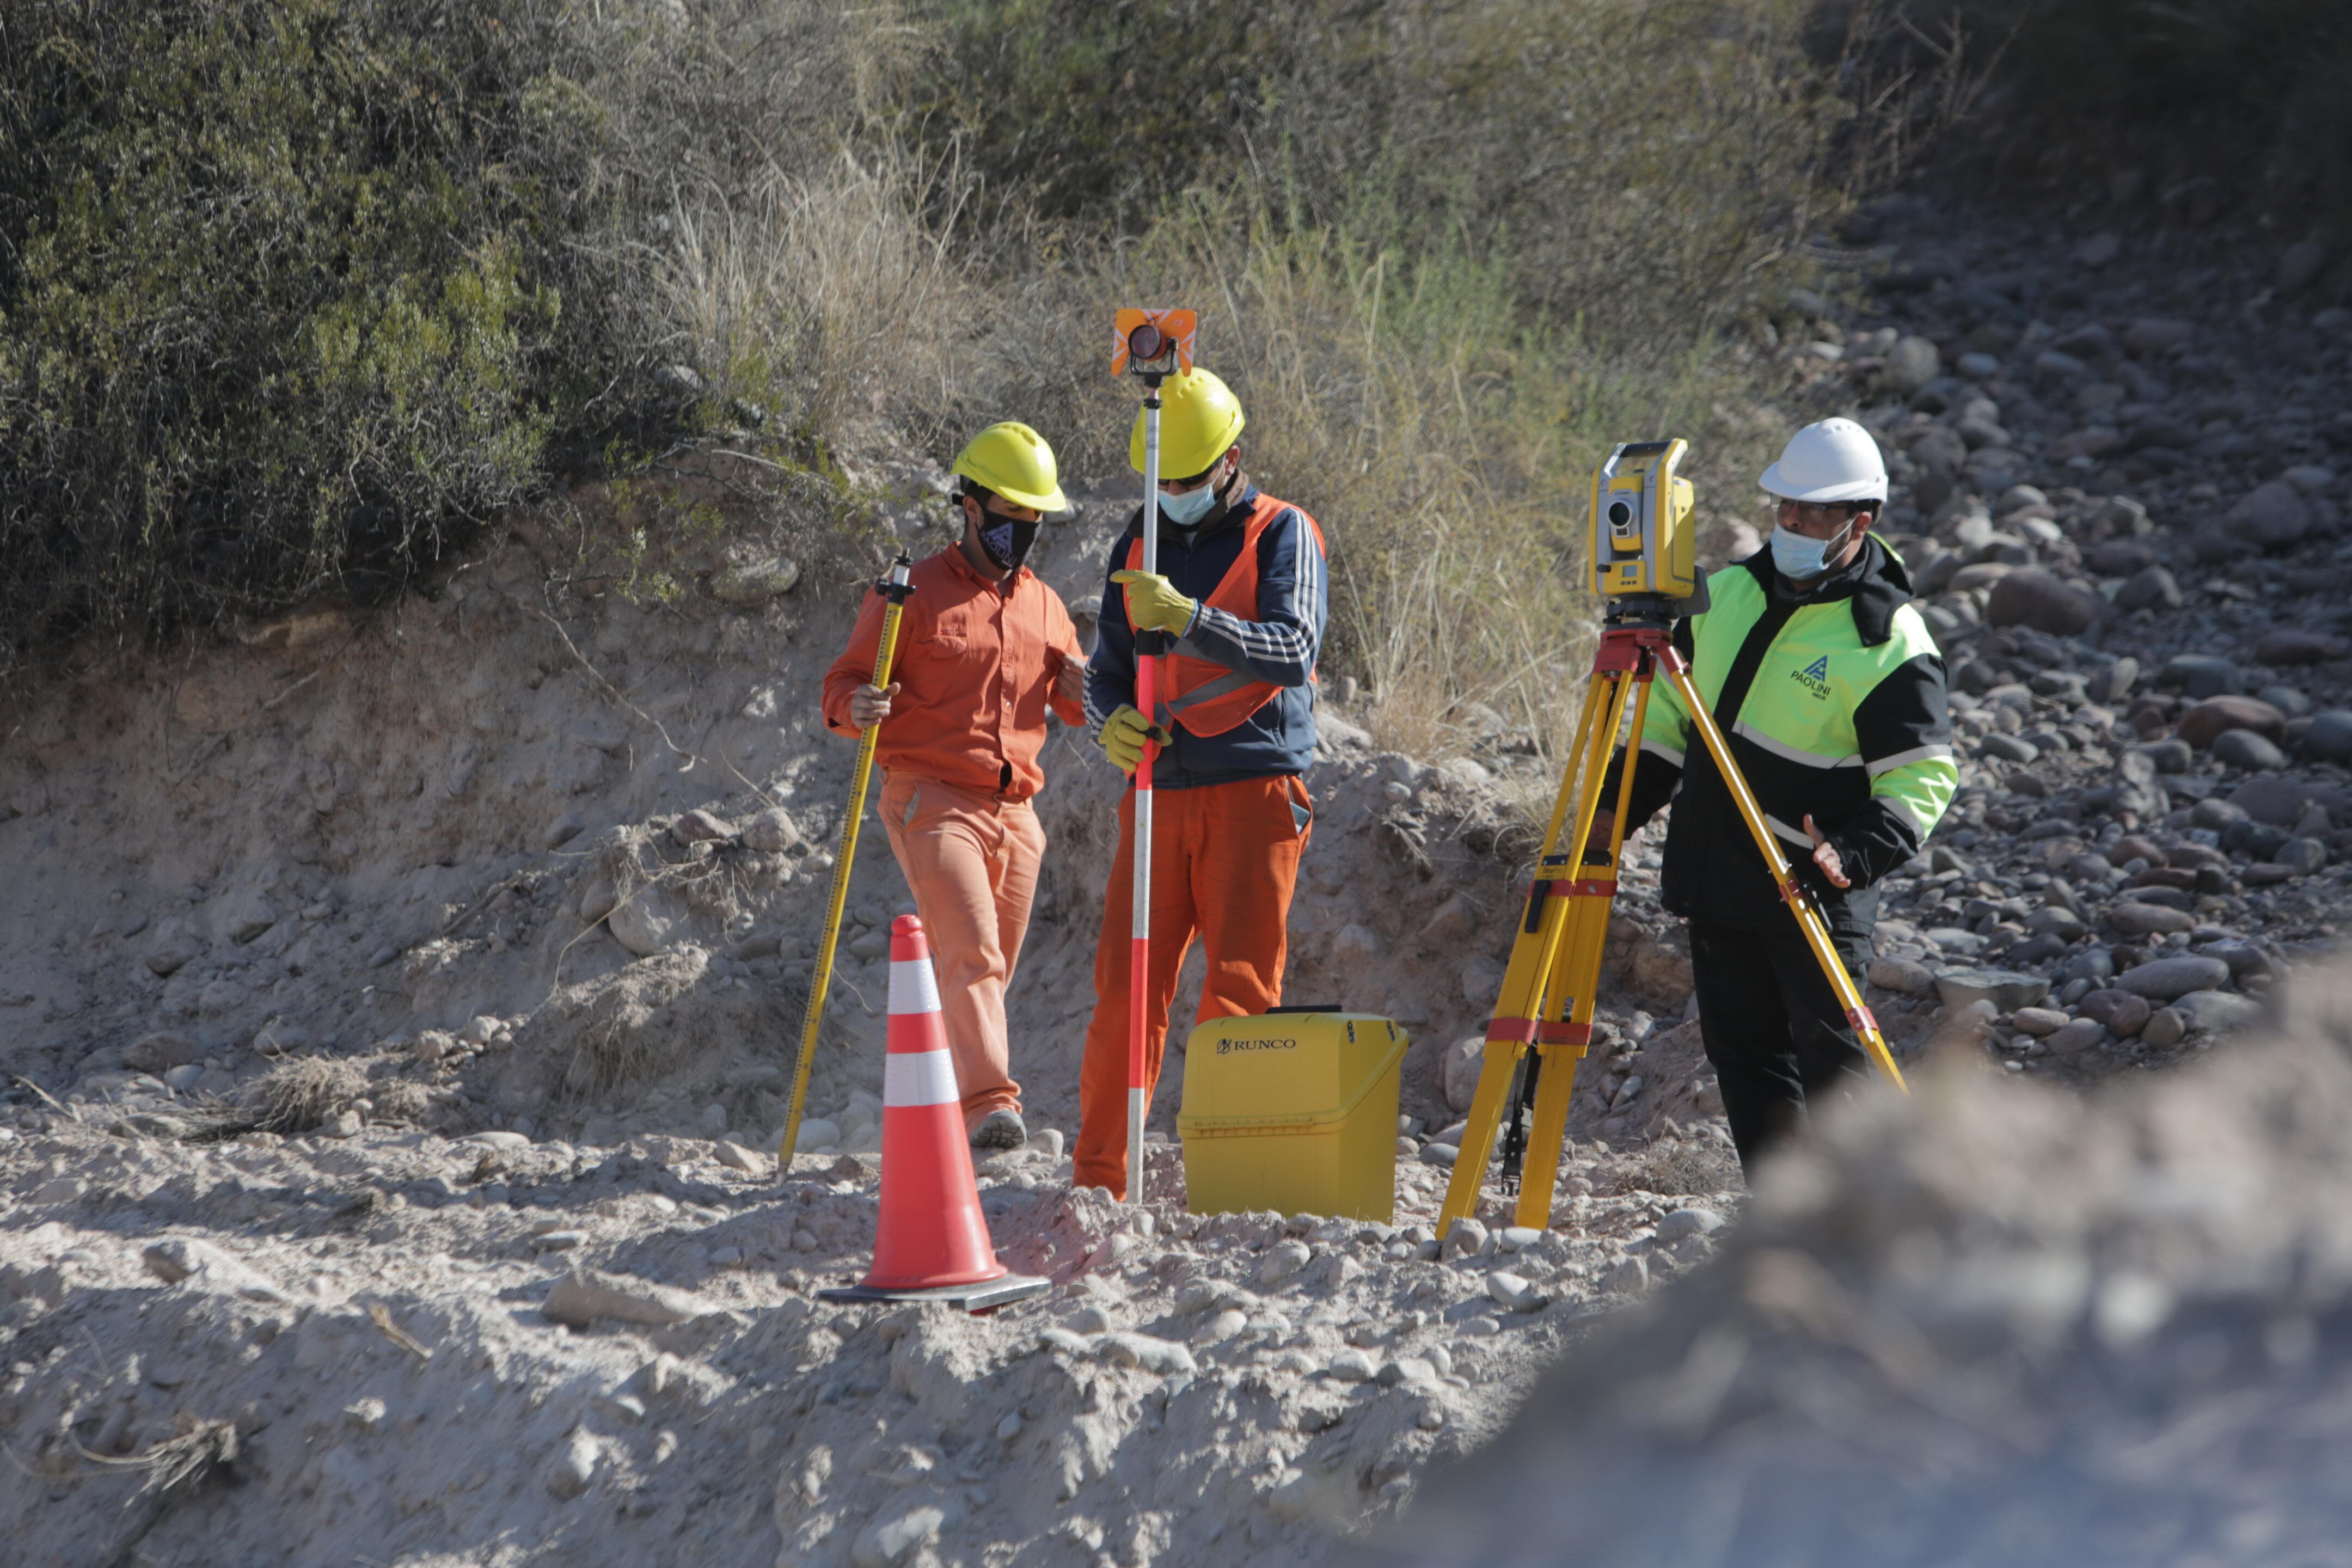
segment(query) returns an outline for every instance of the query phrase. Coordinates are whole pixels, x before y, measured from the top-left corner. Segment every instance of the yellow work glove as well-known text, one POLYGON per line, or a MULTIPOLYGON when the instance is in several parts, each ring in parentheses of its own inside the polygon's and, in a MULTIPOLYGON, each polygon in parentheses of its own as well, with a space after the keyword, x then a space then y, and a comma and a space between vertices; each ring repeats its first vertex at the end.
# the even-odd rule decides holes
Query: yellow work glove
POLYGON ((1132 775, 1140 764, 1145 740, 1150 739, 1163 746, 1169 744, 1171 738, 1166 731, 1150 726, 1139 710, 1131 705, 1121 705, 1106 719, 1098 738, 1110 759, 1123 773, 1132 775))
POLYGON ((1139 630, 1159 630, 1180 636, 1189 629, 1199 608, 1197 602, 1177 591, 1166 576, 1137 570, 1123 570, 1111 574, 1111 581, 1126 584, 1129 615, 1131 626, 1139 630))

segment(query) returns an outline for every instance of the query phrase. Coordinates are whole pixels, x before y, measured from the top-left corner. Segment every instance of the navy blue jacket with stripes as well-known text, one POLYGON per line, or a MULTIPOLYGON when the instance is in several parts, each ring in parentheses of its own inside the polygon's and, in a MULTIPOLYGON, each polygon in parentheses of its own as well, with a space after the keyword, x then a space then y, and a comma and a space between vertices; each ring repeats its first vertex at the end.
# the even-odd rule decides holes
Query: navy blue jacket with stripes
MULTIPOLYGON (((1311 679, 1328 616, 1328 584, 1323 553, 1301 511, 1264 495, 1244 479, 1242 492, 1194 531, 1178 530, 1161 520, 1157 567, 1181 593, 1204 602, 1237 561, 1251 509, 1261 505, 1280 508, 1257 539, 1258 619, 1249 621, 1203 605, 1182 641, 1182 651, 1280 687, 1275 697, 1233 729, 1211 737, 1191 734, 1177 721, 1172 745, 1162 748, 1152 774, 1155 788, 1178 789, 1306 772, 1316 747, 1315 690, 1311 679)), ((1139 506, 1109 553, 1095 649, 1089 660, 1085 702, 1089 726, 1097 733, 1109 712, 1134 700, 1136 668, 1133 628, 1128 619, 1124 588, 1108 576, 1122 567, 1139 530, 1139 506)))

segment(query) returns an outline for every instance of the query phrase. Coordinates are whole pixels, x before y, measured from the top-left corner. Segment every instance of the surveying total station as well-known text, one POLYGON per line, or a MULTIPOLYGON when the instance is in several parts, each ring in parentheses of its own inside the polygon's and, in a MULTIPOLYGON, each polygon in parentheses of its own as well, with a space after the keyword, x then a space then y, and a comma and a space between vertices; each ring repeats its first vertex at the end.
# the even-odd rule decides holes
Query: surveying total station
POLYGON ((1796 879, 1671 636, 1678 604, 1696 589, 1692 484, 1676 473, 1688 444, 1679 438, 1616 445, 1595 472, 1591 494, 1592 586, 1606 605, 1591 679, 1484 1047, 1483 1066, 1439 1222, 1439 1235, 1475 1209, 1499 1129, 1506 1129, 1500 1177, 1503 1192, 1517 1194, 1514 1224, 1537 1228, 1548 1226, 1578 1060, 1585 1056, 1646 710, 1654 679, 1663 672, 1719 772, 1777 887, 1875 1067, 1900 1090, 1903 1074, 1837 953, 1812 895, 1796 879), (1630 705, 1632 726, 1606 843, 1591 841, 1601 788, 1630 705))
POLYGON ((1618 445, 1594 473, 1591 500, 1591 554, 1595 594, 1612 601, 1647 595, 1686 599, 1696 589, 1694 528, 1690 522, 1695 499, 1694 486, 1676 473, 1688 445, 1681 439, 1618 445))

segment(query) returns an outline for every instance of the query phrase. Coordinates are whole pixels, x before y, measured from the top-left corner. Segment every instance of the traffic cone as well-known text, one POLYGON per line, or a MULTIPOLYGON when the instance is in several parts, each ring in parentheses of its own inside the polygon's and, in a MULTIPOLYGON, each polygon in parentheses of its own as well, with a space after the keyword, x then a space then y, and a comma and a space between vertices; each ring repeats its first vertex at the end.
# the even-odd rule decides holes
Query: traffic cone
POLYGON ((893 924, 877 1234, 872 1267, 858 1286, 819 1292, 822 1299, 843 1300, 939 1300, 978 1311, 1045 1292, 1047 1280, 1013 1275, 997 1259, 981 1207, 952 1060, 949 1052, 928 945, 919 918, 901 915, 893 924))

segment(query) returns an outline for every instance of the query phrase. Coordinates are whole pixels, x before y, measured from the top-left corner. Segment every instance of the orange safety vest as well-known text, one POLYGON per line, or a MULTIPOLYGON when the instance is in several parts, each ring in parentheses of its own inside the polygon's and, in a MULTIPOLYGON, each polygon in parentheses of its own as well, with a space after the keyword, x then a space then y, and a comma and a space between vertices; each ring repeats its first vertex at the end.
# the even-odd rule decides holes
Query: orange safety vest
MULTIPOLYGON (((1186 730, 1197 736, 1215 736, 1234 728, 1276 696, 1282 688, 1208 659, 1195 658, 1180 651, 1169 656, 1163 668, 1169 689, 1156 693, 1156 722, 1163 725, 1181 719, 1186 730)), ((1258 540, 1269 523, 1285 509, 1297 511, 1308 526, 1319 551, 1325 548, 1319 524, 1301 509, 1261 494, 1245 526, 1242 548, 1234 563, 1204 604, 1248 621, 1258 618, 1258 540)), ((1126 568, 1141 570, 1143 544, 1139 537, 1130 542, 1126 568)))

